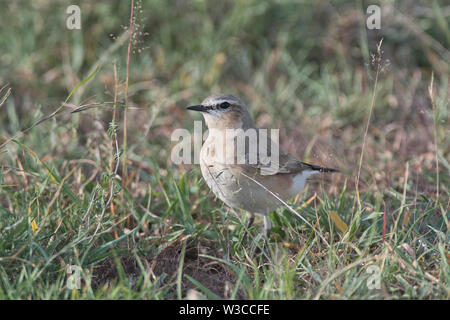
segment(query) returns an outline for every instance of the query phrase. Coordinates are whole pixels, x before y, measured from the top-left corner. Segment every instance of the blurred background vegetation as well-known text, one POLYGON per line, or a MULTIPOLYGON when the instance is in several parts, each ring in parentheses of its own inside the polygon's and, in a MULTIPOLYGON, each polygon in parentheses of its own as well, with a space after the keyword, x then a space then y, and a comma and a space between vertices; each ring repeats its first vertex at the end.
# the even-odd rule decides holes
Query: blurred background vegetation
MULTIPOLYGON (((326 282, 331 263, 325 258, 310 264, 319 274, 299 271, 311 248, 298 260, 288 287, 294 291, 267 290, 280 287, 277 278, 265 278, 266 287, 243 282, 233 294, 246 298, 307 298, 315 296, 317 287, 324 285, 320 297, 448 297, 448 230, 450 134, 449 120, 450 32, 450 6, 447 1, 280 1, 201 1, 173 0, 135 1, 128 83, 126 87, 130 1, 75 1, 81 8, 82 30, 66 29, 66 9, 73 1, 36 0, 32 1, 1 1, 0 60, 0 244, 1 297, 42 297, 39 288, 49 297, 74 297, 75 293, 63 289, 66 264, 77 263, 92 271, 100 265, 111 280, 122 273, 132 278, 144 264, 134 258, 145 256, 159 282, 139 282, 142 296, 121 292, 117 297, 182 297, 195 281, 165 282, 177 269, 182 254, 181 245, 188 235, 196 248, 200 237, 219 241, 221 245, 201 243, 211 255, 218 256, 230 249, 223 238, 232 233, 234 253, 239 256, 238 234, 246 228, 230 229, 220 227, 226 209, 209 194, 196 166, 176 166, 170 163, 171 133, 176 128, 192 129, 195 116, 187 113, 184 107, 198 103, 212 93, 224 92, 238 96, 247 104, 259 127, 280 128, 282 148, 308 162, 340 168, 344 174, 319 178, 297 200, 297 205, 317 194, 313 207, 304 213, 315 223, 318 205, 322 207, 320 226, 329 237, 350 240, 342 234, 338 236, 329 214, 334 209, 358 237, 369 229, 360 220, 374 212, 375 237, 363 245, 366 254, 385 252, 380 242, 384 212, 392 248, 407 243, 413 251, 411 266, 423 249, 422 279, 415 274, 403 282, 391 274, 385 275, 391 285, 375 295, 355 284, 326 282), (365 128, 369 115, 377 67, 381 68, 365 149, 359 186, 361 200, 356 207, 355 185, 365 128), (381 6, 381 30, 366 29, 366 7, 371 4, 381 6), (99 67, 93 78, 78 88, 59 112, 20 136, 15 135, 58 109, 72 90, 99 67), (116 255, 125 256, 125 272, 115 269, 116 255), (378 61, 376 46, 382 38, 382 58, 378 61), (18 280, 21 273, 27 274, 29 282, 18 280), (417 289, 417 280, 431 285, 417 289), (168 260, 166 269, 154 263, 168 260), (404 228, 396 230, 401 215, 404 228), (428 89, 434 75, 432 95, 428 89), (164 248, 175 248, 172 256, 164 248)), ((221 297, 228 297, 224 283, 237 280, 229 269, 216 272, 222 276, 216 280, 208 270, 197 278, 205 287, 193 286, 209 297, 208 289, 221 297)), ((280 223, 280 211, 274 215, 276 240, 295 242, 291 231, 301 228, 294 218, 280 223), (290 231, 282 231, 287 223, 290 231)), ((82 297, 112 297, 110 291, 92 293, 107 281, 102 278, 83 292, 82 297)), ((249 280, 259 271, 249 269, 249 280)), ((345 262, 356 258, 345 255, 345 262)), ((337 262, 334 272, 343 266, 337 262)))

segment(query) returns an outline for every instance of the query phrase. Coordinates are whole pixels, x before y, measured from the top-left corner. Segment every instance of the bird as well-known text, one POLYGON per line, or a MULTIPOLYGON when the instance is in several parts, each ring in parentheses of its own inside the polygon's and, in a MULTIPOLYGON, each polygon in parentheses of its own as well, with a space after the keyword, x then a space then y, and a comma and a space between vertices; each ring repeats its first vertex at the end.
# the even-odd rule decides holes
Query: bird
POLYGON ((208 186, 215 195, 228 206, 232 208, 245 210, 250 215, 248 227, 252 226, 256 214, 263 215, 265 239, 270 238, 271 223, 269 213, 282 205, 283 201, 287 201, 304 189, 307 178, 315 174, 338 172, 339 170, 306 163, 281 150, 277 142, 266 134, 262 134, 264 129, 256 128, 247 108, 239 98, 229 94, 213 94, 204 99, 200 104, 187 107, 188 110, 201 112, 208 128, 208 135, 201 148, 199 158, 201 173, 208 186))

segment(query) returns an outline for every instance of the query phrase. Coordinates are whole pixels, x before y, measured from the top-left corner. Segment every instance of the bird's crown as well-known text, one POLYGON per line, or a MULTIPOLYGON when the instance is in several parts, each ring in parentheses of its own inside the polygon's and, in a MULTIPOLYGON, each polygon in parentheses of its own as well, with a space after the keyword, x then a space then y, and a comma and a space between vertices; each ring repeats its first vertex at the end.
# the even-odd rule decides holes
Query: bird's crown
POLYGON ((202 112, 208 127, 211 128, 225 129, 230 128, 241 128, 245 129, 253 127, 253 122, 245 105, 239 98, 229 94, 216 94, 210 96, 203 100, 202 104, 188 107, 189 110, 202 112))

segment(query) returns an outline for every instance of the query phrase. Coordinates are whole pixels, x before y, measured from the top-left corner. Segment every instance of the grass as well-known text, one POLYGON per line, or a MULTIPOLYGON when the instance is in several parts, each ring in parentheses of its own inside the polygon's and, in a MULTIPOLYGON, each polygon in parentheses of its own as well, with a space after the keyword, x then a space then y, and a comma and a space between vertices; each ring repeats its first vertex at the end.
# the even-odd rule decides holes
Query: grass
POLYGON ((316 4, 277 1, 165 2, 122 1, 117 3, 81 1, 82 30, 65 29, 65 9, 71 2, 21 1, 5 4, 2 13, 0 72, 0 299, 430 299, 450 299, 449 213, 450 158, 449 121, 449 8, 444 1, 403 1, 394 5, 384 4, 381 30, 365 29, 365 1, 320 2, 316 4), (246 214, 232 211, 211 195, 197 165, 175 165, 170 162, 171 134, 175 128, 193 129, 193 119, 183 108, 197 103, 212 92, 226 92, 239 96, 248 106, 258 127, 280 128, 282 148, 305 161, 341 169, 342 173, 316 178, 296 198, 270 214, 273 226, 270 242, 263 250, 262 221, 260 216, 248 231, 246 214), (81 267, 81 289, 69 290, 67 284, 69 265, 81 267), (292 211, 299 213, 311 226, 304 222, 292 211))

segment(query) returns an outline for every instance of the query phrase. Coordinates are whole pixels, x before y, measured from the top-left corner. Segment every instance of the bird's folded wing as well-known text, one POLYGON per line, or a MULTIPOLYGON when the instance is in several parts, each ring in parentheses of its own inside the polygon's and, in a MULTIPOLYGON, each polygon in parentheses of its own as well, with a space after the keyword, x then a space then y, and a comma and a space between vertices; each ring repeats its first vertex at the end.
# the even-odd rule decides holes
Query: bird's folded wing
POLYGON ((306 171, 329 172, 334 172, 338 170, 305 163, 295 158, 289 154, 283 151, 279 147, 279 145, 267 137, 266 143, 262 143, 258 139, 257 150, 250 151, 251 149, 246 144, 245 154, 242 161, 236 163, 238 164, 230 166, 243 171, 247 174, 256 175, 264 175, 293 174, 297 174, 306 171))
MULTIPOLYGON (((285 174, 296 173, 300 173, 306 170, 314 170, 314 166, 304 163, 291 156, 288 154, 283 153, 276 157, 259 157, 257 162, 253 163, 250 161, 246 161, 246 163, 240 165, 241 169, 250 174, 270 175, 285 174)), ((250 158, 247 154, 246 159, 250 158)))

